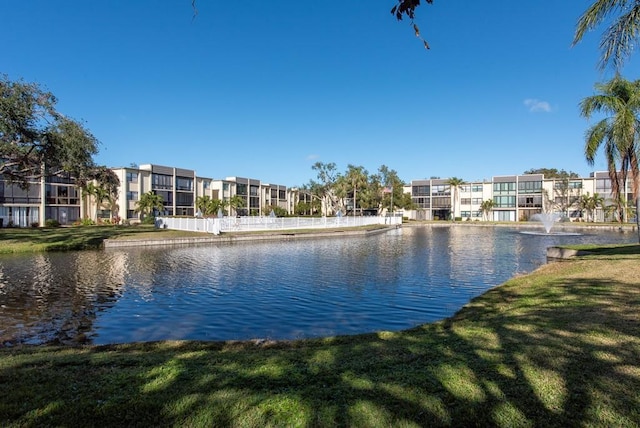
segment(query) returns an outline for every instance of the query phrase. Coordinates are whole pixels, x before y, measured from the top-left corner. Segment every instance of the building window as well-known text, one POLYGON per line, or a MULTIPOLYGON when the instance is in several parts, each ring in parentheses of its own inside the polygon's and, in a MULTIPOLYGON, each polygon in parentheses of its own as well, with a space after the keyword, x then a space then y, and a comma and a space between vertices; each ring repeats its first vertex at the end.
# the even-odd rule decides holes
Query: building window
POLYGON ((189 178, 181 177, 177 177, 176 180, 176 190, 185 191, 193 191, 193 179, 189 178))
POLYGON ((611 193, 611 180, 609 179, 597 179, 596 182, 596 193, 603 194, 607 194, 611 193))
POLYGON ((481 185, 472 185, 472 192, 482 192, 483 190, 483 186, 481 185))
POLYGON ((126 181, 130 183, 137 183, 138 181, 138 173, 136 172, 127 172, 126 175, 126 181))
POLYGON ((152 174, 152 189, 173 189, 173 177, 169 175, 157 174, 152 174))
POLYGON ((250 188, 250 196, 251 196, 255 197, 259 195, 259 187, 254 185, 251 185, 250 188))
POLYGON ((279 190, 278 194, 278 198, 281 200, 286 200, 286 190, 279 190))
POLYGON ((412 195, 415 196, 430 196, 430 186, 413 186, 412 189, 412 195))
POLYGON ((445 196, 450 195, 450 185, 434 185, 433 188, 433 195, 440 196, 445 196))
POLYGON ((542 191, 542 181, 522 181, 518 183, 518 191, 522 193, 541 193, 542 191))
POLYGON ((493 186, 493 190, 494 194, 508 194, 515 193, 516 189, 516 183, 514 182, 507 182, 503 183, 494 183, 493 186))
POLYGON ((535 196, 519 196, 518 199, 518 203, 519 207, 541 207, 542 205, 542 197, 541 195, 537 195, 535 196))
POLYGON ((194 198, 192 193, 176 193, 176 205, 183 206, 192 206, 194 198))
POLYGON ((571 181, 573 182, 569 182, 569 188, 572 189, 582 189, 582 182, 580 181, 571 181))
POLYGON ((236 194, 246 196, 247 194, 247 184, 238 183, 236 186, 236 194))
POLYGON ((432 206, 435 208, 448 208, 451 206, 451 202, 450 197, 433 197, 432 200, 432 206))
POLYGON ((511 208, 511 207, 515 208, 516 204, 516 197, 514 196, 494 196, 494 207, 499 208, 511 208))
POLYGON ((413 203, 414 203, 420 208, 429 208, 430 200, 431 199, 423 197, 419 197, 417 198, 412 198, 413 203))
POLYGON ((203 189, 205 189, 205 190, 210 188, 210 181, 208 180, 204 180, 203 183, 203 189))
POLYGON ((138 196, 138 192, 136 191, 127 191, 127 196, 126 196, 128 201, 136 201, 139 199, 138 196))

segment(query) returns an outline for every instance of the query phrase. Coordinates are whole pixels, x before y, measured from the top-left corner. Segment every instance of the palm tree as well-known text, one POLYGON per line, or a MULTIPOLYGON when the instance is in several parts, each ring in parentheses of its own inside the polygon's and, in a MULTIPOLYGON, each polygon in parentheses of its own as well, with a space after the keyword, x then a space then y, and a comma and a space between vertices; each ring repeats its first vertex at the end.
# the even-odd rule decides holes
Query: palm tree
POLYGON ((143 219, 149 215, 155 210, 161 210, 164 208, 163 203, 163 199, 161 195, 158 195, 150 191, 149 192, 142 194, 140 198, 136 203, 136 207, 134 211, 141 214, 141 218, 143 219))
POLYGON ((640 40, 640 0, 596 0, 582 15, 578 21, 574 38, 573 45, 579 43, 587 32, 593 30, 604 21, 612 22, 603 34, 600 46, 602 53, 600 61, 600 68, 604 69, 611 62, 615 70, 620 70, 624 62, 631 53, 634 47, 640 40), (615 14, 619 15, 611 19, 615 14))
POLYGON ((237 215, 238 208, 241 208, 245 206, 245 199, 239 195, 235 195, 229 199, 228 203, 229 205, 236 213, 237 215))
POLYGON ((452 177, 447 180, 447 184, 450 186, 453 191, 453 200, 452 215, 455 220, 456 207, 458 207, 459 197, 459 191, 462 185, 465 183, 463 179, 456 177, 452 177))
POLYGON ((196 208, 202 215, 207 216, 215 215, 222 206, 222 201, 216 199, 212 199, 209 195, 204 195, 196 198, 196 208))
POLYGON ((483 215, 483 220, 487 220, 489 215, 493 209, 494 205, 494 201, 491 199, 489 199, 482 202, 480 208, 483 215))
POLYGON ((582 195, 579 201, 579 205, 580 209, 586 212, 587 216, 586 221, 595 222, 595 216, 594 214, 597 209, 604 206, 604 198, 597 193, 592 196, 588 192, 584 195, 582 195))
MULTIPOLYGON (((638 117, 640 110, 640 80, 631 82, 617 75, 611 80, 603 84, 595 84, 596 89, 601 93, 583 99, 580 104, 581 115, 588 119, 595 113, 608 115, 588 129, 585 138, 585 155, 589 164, 593 165, 598 149, 603 146, 608 166, 608 171, 611 182, 613 198, 617 201, 621 201, 626 189, 627 174, 631 173, 632 183, 632 191, 638 213, 640 206, 640 170, 638 162, 638 152, 640 148, 640 121, 638 117)), ((636 217, 638 233, 640 243, 640 218, 636 217)))

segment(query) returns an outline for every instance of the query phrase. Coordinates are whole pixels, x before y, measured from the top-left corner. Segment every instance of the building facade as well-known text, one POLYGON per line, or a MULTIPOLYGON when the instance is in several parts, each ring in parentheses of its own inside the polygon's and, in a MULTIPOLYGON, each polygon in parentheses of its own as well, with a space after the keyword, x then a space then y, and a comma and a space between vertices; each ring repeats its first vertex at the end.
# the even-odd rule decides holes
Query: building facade
POLYGON ((266 211, 275 206, 288 210, 288 192, 286 186, 263 183, 257 179, 238 177, 228 177, 224 179, 216 179, 198 176, 194 170, 148 164, 137 167, 112 168, 120 180, 120 190, 118 194, 118 203, 115 210, 120 218, 135 221, 139 220, 139 215, 136 211, 137 203, 144 193, 151 192, 162 197, 164 208, 159 214, 167 216, 194 216, 198 214, 197 203, 198 198, 203 196, 224 201, 226 214, 243 215, 269 215, 266 211))
MULTIPOLYGON (((495 176, 488 181, 465 183, 454 189, 447 180, 437 179, 412 180, 411 185, 411 196, 416 209, 410 213, 410 217, 419 220, 438 220, 459 218, 463 220, 528 221, 534 214, 546 212, 556 212, 573 221, 586 219, 580 203, 583 197, 597 195, 601 197, 603 203, 592 213, 594 221, 615 221, 613 207, 616 203, 612 191, 612 182, 607 172, 594 172, 587 178, 552 178, 546 179, 540 174, 534 174, 503 176, 495 176), (489 210, 482 208, 485 201, 491 201, 489 210)), ((631 201, 632 197, 630 180, 620 184, 625 191, 625 199, 631 201)))
POLYGON ((71 224, 81 218, 82 202, 80 196, 80 190, 73 179, 63 176, 45 177, 30 181, 27 186, 21 186, 15 183, 11 183, 0 175, 0 227, 29 227, 44 226, 47 219, 55 220, 64 225, 71 224))
MULTIPOLYGON (((84 218, 140 221, 137 204, 143 194, 151 192, 162 197, 164 208, 156 214, 170 216, 198 216, 197 202, 199 197, 206 196, 224 201, 226 215, 268 215, 277 209, 293 215, 299 207, 308 206, 306 214, 311 214, 313 196, 306 191, 277 184, 264 183, 257 179, 238 177, 219 179, 198 176, 194 170, 149 164, 138 166, 111 168, 120 180, 119 190, 113 202, 92 202, 69 177, 59 176, 34 180, 26 187, 11 183, 0 177, 0 225, 4 227, 44 226, 47 219, 55 220, 64 225, 71 224, 84 218)), ((607 172, 594 172, 588 178, 548 179, 539 174, 495 176, 490 180, 465 183, 453 188, 447 179, 435 178, 412 181, 404 190, 411 195, 415 208, 404 215, 414 220, 447 220, 458 218, 465 220, 527 221, 535 214, 545 212, 557 212, 572 220, 585 220, 585 214, 581 208, 581 198, 596 194, 603 198, 603 204, 591 214, 593 221, 614 221, 612 183, 607 172), (491 209, 486 211, 486 202, 491 200, 491 209)), ((632 201, 631 179, 624 183, 620 180, 627 201, 632 201)))

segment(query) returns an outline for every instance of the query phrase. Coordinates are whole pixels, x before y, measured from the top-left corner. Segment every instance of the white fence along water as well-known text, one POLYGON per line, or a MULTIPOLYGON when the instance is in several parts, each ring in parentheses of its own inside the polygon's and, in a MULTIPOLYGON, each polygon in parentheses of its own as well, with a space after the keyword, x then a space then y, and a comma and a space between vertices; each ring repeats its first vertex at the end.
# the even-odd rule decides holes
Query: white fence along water
POLYGON ((402 225, 402 216, 369 216, 345 217, 274 217, 270 216, 206 218, 166 217, 157 217, 155 224, 157 228, 211 233, 216 235, 226 232, 236 232, 307 229, 321 229, 375 225, 402 225))

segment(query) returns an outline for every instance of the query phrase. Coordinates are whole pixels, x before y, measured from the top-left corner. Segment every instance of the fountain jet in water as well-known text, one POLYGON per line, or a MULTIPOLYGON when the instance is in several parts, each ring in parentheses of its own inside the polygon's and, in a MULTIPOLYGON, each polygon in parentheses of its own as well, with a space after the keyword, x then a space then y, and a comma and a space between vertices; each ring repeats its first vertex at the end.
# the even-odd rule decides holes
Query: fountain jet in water
POLYGON ((547 234, 550 233, 553 226, 555 222, 559 220, 562 217, 557 213, 538 213, 540 214, 535 214, 530 218, 535 221, 539 221, 542 223, 547 234))

